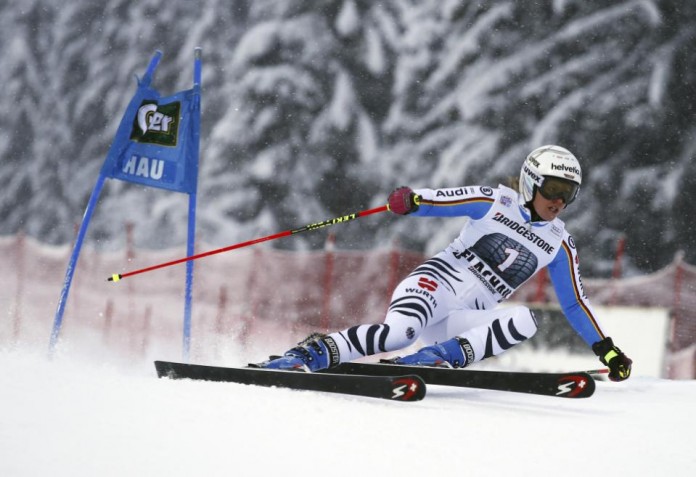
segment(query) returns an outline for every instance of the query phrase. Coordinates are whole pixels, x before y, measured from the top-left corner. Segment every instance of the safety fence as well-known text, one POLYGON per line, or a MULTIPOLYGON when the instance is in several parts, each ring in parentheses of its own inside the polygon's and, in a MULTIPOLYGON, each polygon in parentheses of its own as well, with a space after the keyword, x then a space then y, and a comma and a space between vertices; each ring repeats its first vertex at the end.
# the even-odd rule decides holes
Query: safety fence
MULTIPOLYGON (((393 247, 360 251, 335 250, 330 246, 321 251, 292 252, 257 246, 196 261, 194 282, 191 358, 212 360, 233 349, 249 350, 250 354, 281 351, 311 332, 341 329, 355 324, 379 322, 383 319, 393 287, 425 258, 422 254, 393 247)), ((184 254, 183 247, 157 251, 128 248, 119 252, 101 252, 89 247, 84 248, 77 267, 61 331, 61 347, 66 352, 79 349, 91 353, 115 353, 133 359, 153 358, 176 359, 181 357, 181 346, 185 266, 174 266, 113 283, 106 280, 111 275, 179 258, 184 254)), ((47 346, 70 249, 45 245, 19 234, 0 238, 0 251, 4 263, 0 281, 0 346, 10 346, 20 343, 47 346)), ((696 377, 696 267, 685 263, 678 255, 672 264, 653 274, 623 279, 584 279, 584 286, 594 305, 667 308, 671 314, 667 350, 671 377, 696 377)), ((555 304, 555 294, 546 274, 542 273, 519 289, 512 300, 534 306, 555 304)))

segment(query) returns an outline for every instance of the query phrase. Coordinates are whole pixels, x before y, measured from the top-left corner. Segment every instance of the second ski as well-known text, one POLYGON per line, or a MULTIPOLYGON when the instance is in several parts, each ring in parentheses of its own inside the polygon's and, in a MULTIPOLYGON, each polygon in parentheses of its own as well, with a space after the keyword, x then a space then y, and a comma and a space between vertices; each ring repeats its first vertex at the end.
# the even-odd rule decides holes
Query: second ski
POLYGON ((591 375, 586 372, 545 373, 497 371, 477 371, 458 369, 400 365, 380 363, 363 363, 347 362, 329 370, 330 373, 337 373, 383 376, 388 376, 406 374, 419 376, 428 384, 515 392, 569 398, 586 398, 592 396, 595 390, 595 382, 591 375))

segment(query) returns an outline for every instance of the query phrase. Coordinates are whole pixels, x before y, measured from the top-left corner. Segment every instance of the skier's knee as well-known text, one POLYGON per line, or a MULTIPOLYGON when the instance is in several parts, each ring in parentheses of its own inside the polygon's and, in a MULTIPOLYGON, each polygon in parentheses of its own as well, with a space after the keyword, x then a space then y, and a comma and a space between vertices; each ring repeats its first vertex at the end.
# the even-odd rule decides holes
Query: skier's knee
POLYGON ((525 306, 520 305, 518 306, 510 307, 509 311, 511 315, 511 319, 508 323, 508 330, 514 339, 515 337, 517 341, 523 341, 532 337, 538 331, 538 325, 533 312, 525 306))

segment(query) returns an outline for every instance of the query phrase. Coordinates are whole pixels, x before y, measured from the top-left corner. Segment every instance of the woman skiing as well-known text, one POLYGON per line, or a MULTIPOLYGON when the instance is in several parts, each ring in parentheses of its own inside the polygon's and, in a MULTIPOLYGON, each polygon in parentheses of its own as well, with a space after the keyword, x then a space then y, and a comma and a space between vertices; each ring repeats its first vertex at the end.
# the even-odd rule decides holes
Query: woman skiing
POLYGON ((449 246, 419 266, 395 288, 384 322, 380 324, 363 324, 325 335, 313 335, 278 358, 261 363, 256 366, 274 369, 302 369, 314 371, 373 354, 404 349, 419 340, 429 345, 413 354, 392 359, 396 364, 460 368, 501 353, 534 335, 538 327, 533 314, 526 306, 498 307, 506 298, 543 268, 547 268, 564 314, 572 326, 610 371, 609 378, 618 382, 630 376, 632 362, 604 332, 584 292, 578 268, 579 261, 575 244, 558 215, 576 199, 582 180, 581 165, 572 153, 560 146, 548 145, 533 150, 523 163, 519 178, 519 191, 506 187, 468 186, 444 189, 425 189, 397 188, 388 197, 389 210, 395 214, 422 217, 466 217, 470 218, 449 246))

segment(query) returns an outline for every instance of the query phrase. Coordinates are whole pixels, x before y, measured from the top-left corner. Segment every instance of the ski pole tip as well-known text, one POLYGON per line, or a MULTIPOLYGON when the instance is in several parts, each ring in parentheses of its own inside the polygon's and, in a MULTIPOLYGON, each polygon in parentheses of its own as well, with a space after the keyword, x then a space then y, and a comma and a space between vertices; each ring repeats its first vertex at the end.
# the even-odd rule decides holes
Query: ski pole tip
POLYGON ((112 274, 112 276, 107 279, 107 281, 111 281, 116 282, 120 280, 121 280, 122 276, 119 274, 112 274))

